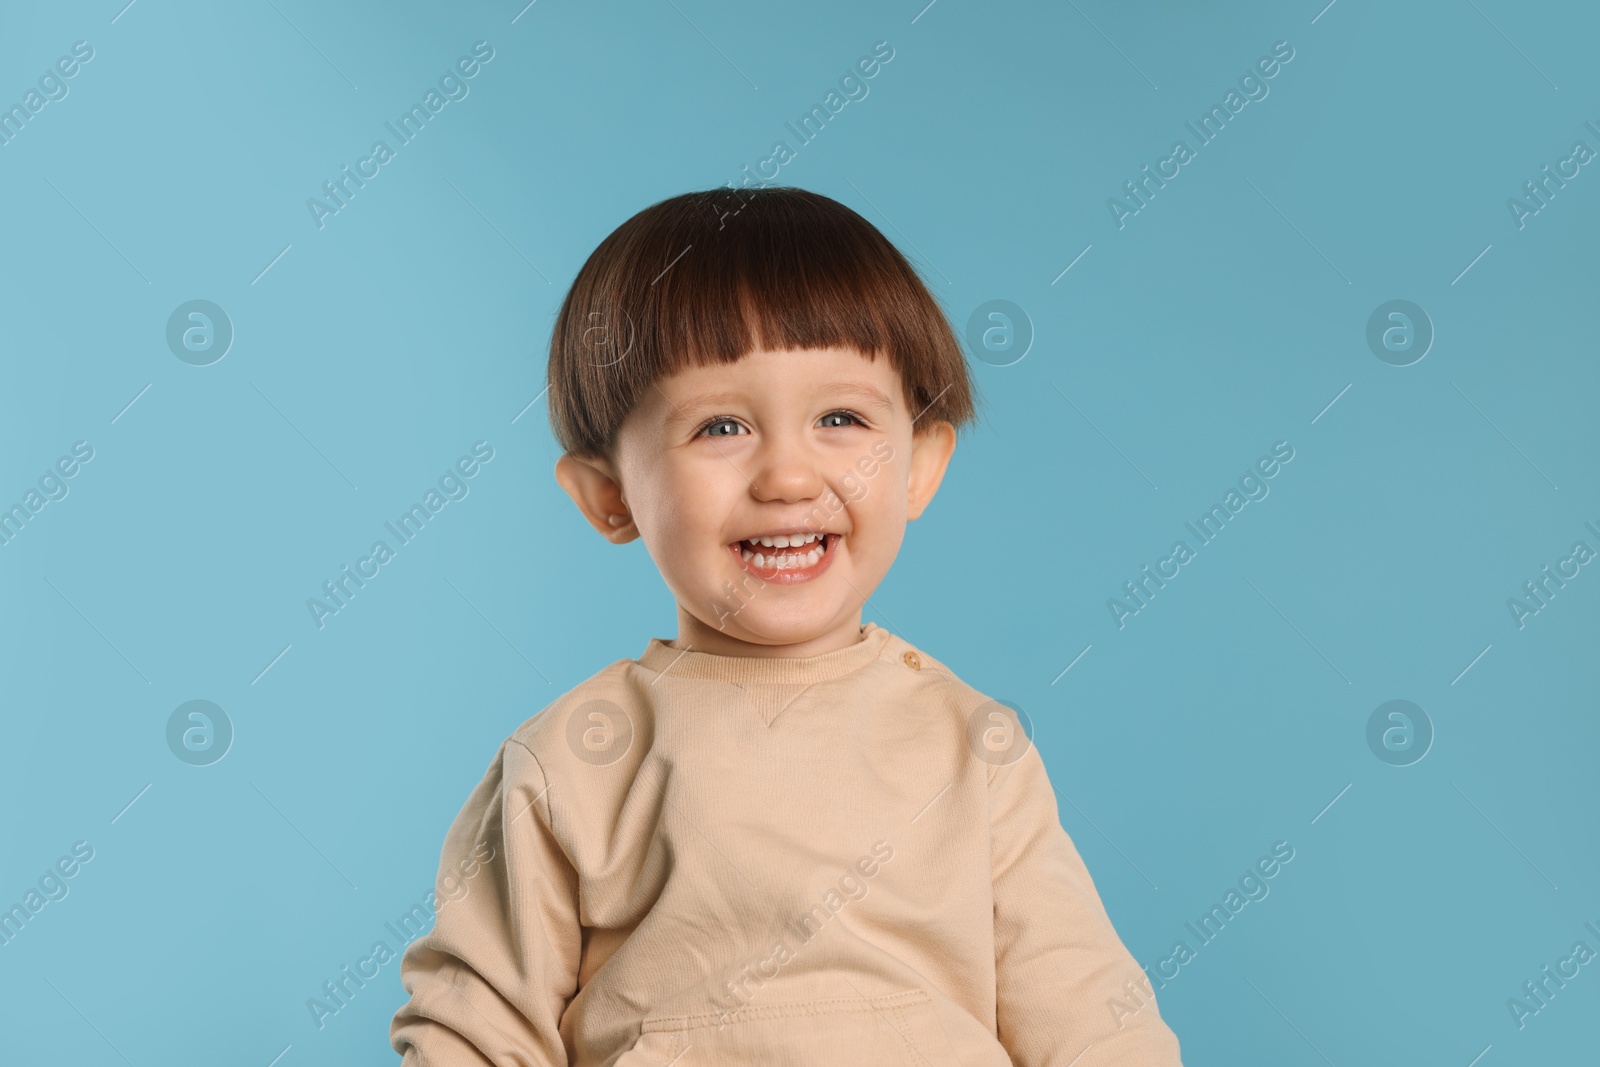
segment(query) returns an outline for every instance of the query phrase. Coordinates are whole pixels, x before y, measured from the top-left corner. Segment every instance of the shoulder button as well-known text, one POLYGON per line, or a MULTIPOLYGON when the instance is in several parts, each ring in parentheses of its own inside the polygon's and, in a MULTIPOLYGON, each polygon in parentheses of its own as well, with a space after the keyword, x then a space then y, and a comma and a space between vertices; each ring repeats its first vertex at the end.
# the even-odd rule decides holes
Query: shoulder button
POLYGON ((913 651, 906 651, 903 656, 903 660, 907 666, 914 670, 920 670, 921 666, 920 657, 913 651))

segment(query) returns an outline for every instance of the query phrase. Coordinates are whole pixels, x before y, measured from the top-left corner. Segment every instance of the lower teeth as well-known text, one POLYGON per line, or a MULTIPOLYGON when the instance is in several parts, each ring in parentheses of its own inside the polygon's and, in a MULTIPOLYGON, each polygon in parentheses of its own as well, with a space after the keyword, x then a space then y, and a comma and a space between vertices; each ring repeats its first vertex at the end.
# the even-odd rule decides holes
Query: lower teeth
POLYGON ((748 563, 760 569, 778 570, 799 569, 813 566, 821 560, 826 553, 826 541, 819 539, 815 547, 804 553, 787 553, 768 556, 741 547, 741 556, 748 563))

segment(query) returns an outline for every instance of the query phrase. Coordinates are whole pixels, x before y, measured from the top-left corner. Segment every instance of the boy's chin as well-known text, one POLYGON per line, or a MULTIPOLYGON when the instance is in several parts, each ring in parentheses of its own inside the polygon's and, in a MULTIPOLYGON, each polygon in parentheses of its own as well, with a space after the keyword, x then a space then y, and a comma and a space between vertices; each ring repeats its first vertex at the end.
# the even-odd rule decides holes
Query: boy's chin
POLYGON ((800 644, 821 637, 830 630, 829 620, 813 619, 787 619, 783 620, 756 620, 725 626, 722 631, 725 635, 754 644, 779 646, 800 644))
MULTIPOLYGON (((753 605, 745 608, 737 617, 724 620, 719 632, 724 636, 751 644, 777 647, 803 644, 824 637, 839 626, 837 616, 829 612, 769 612, 757 614, 753 605)), ((714 622, 700 620, 714 631, 720 629, 714 622)))

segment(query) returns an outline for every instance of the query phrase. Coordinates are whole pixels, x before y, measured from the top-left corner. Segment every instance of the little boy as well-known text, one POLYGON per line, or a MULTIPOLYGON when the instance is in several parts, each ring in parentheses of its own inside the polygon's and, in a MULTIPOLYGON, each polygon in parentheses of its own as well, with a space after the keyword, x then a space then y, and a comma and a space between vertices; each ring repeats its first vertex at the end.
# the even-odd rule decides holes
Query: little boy
MULTIPOLYGON (((866 219, 831 199, 793 188, 687 193, 641 211, 605 239, 580 270, 555 321, 548 375, 551 421, 564 452, 555 475, 589 523, 613 544, 640 538, 677 602, 678 635, 599 671, 524 723, 506 740, 445 837, 441 876, 472 855, 492 854, 404 955, 401 979, 411 998, 392 1020, 391 1041, 408 1066, 862 1067, 1172 1067, 1179 1045, 1158 1014, 1149 982, 1119 940, 1059 816, 1045 768, 1014 711, 970 688, 934 657, 860 615, 940 483, 974 403, 963 354, 937 303, 902 255, 866 219)), ((948 545, 947 567, 975 546, 948 545)))

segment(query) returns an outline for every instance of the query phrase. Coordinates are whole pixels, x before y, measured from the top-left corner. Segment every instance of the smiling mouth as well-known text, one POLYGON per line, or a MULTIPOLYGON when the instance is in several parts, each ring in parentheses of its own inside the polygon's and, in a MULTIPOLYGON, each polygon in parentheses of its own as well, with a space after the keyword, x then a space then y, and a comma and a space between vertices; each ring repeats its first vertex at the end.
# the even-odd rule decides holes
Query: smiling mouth
POLYGON ((735 553, 746 568, 766 577, 777 576, 808 577, 820 572, 823 565, 830 560, 842 535, 804 532, 802 533, 766 535, 731 543, 728 548, 735 553))

